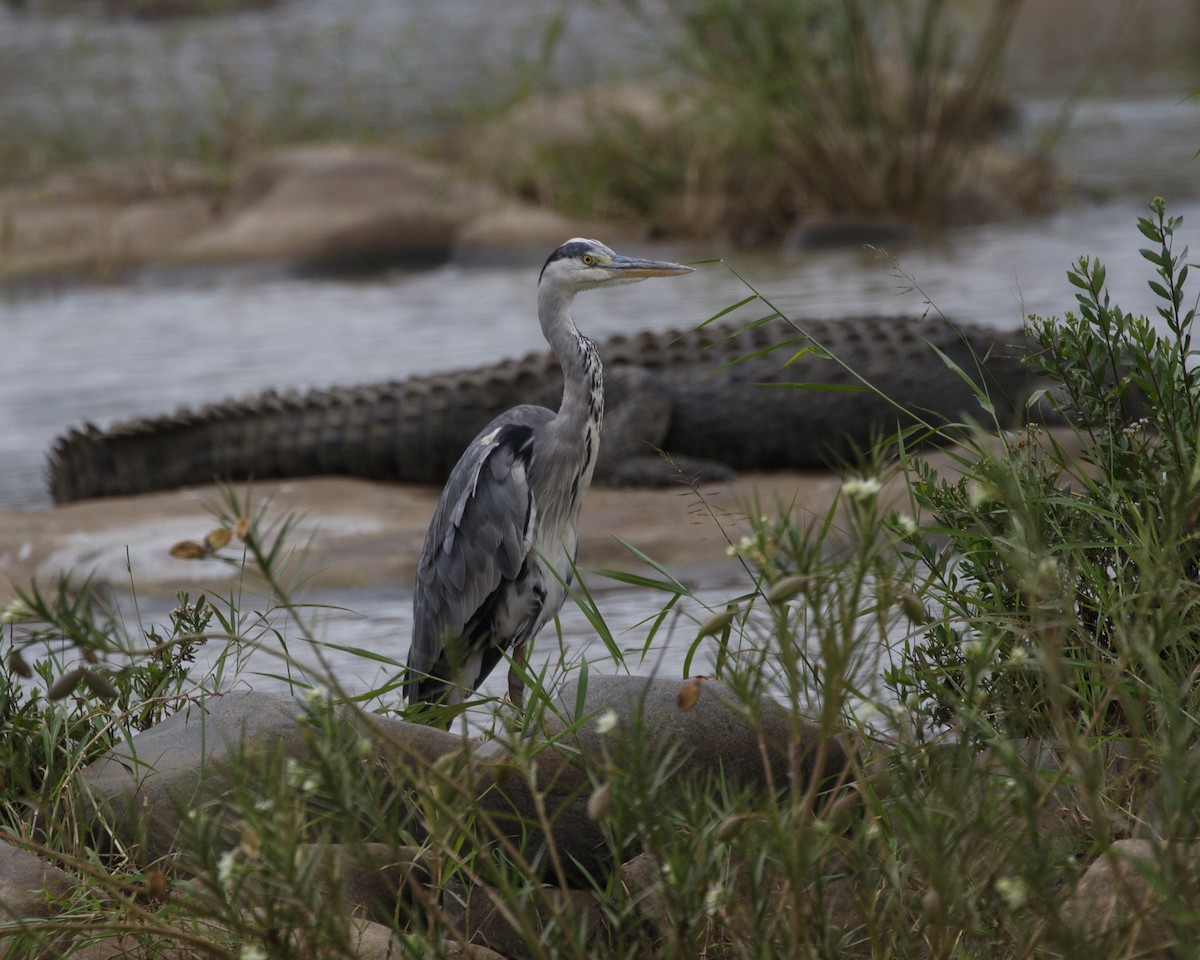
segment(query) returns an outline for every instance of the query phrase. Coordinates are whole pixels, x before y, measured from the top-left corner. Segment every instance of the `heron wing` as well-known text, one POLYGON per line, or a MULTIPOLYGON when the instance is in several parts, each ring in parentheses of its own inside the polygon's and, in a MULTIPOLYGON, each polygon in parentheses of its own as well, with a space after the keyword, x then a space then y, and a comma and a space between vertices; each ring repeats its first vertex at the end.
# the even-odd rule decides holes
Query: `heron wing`
MULTIPOLYGON (((467 666, 474 654, 485 653, 489 670, 499 656, 500 650, 481 651, 461 649, 467 629, 496 598, 498 590, 518 577, 531 549, 537 514, 528 474, 535 428, 553 417, 552 411, 535 405, 513 408, 485 427, 463 454, 447 482, 431 522, 418 567, 414 605, 413 640, 408 659, 411 678, 406 686, 410 699, 428 699, 440 684, 420 681, 424 674, 473 687, 479 677, 460 678, 448 675, 467 666)), ((490 638, 506 642, 511 638, 490 638)))

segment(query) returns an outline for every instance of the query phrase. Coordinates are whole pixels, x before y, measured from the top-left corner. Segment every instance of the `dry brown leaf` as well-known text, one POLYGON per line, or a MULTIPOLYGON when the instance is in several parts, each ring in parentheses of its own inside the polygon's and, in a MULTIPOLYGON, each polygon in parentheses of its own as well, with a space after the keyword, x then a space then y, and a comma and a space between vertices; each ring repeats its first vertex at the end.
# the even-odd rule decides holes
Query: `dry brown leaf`
POLYGON ((690 678, 681 685, 677 694, 677 706, 679 710, 685 712, 693 708, 700 697, 702 681, 698 678, 690 678))

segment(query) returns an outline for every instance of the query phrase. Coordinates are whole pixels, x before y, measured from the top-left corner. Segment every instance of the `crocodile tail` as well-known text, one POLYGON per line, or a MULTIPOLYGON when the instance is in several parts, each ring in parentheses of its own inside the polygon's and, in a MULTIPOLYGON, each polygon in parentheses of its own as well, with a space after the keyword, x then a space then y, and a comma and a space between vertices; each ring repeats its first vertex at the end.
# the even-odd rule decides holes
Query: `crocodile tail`
POLYGON ((98 497, 137 494, 195 484, 327 474, 347 474, 371 478, 434 482, 444 469, 435 456, 412 455, 422 449, 421 418, 403 415, 413 405, 413 390, 399 382, 350 389, 316 390, 305 394, 268 392, 245 400, 232 400, 162 416, 125 422, 102 430, 90 423, 71 430, 55 442, 48 461, 48 487, 55 503, 98 497))
POLYGON ((107 496, 131 495, 197 484, 339 474, 374 479, 417 483, 442 483, 476 433, 498 413, 519 403, 557 404, 562 392, 561 372, 549 354, 532 354, 522 359, 454 373, 343 388, 266 393, 157 417, 127 421, 102 430, 91 424, 73 429, 54 444, 48 460, 48 486, 55 503, 107 496))

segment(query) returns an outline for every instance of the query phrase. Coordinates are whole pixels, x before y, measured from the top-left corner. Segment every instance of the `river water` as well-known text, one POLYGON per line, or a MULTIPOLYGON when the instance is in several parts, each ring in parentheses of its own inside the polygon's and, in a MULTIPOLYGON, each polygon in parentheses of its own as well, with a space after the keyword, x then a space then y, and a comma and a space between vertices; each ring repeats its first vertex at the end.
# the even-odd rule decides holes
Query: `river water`
MULTIPOLYGON (((290 0, 274 11, 179 23, 143 23, 94 15, 52 16, 0 7, 0 119, 8 131, 80 137, 98 151, 115 142, 160 147, 182 128, 194 136, 238 104, 252 103, 267 123, 334 122, 349 134, 391 128, 434 129, 478 103, 513 69, 550 72, 562 85, 607 78, 643 66, 653 57, 646 30, 602 4, 358 0, 351 7, 329 0, 290 0), (560 27, 560 38, 539 64, 542 41, 560 27)), ((45 452, 56 435, 85 419, 100 423, 259 390, 383 379, 488 362, 543 347, 533 313, 539 255, 486 265, 464 262, 349 281, 299 278, 269 266, 193 272, 152 268, 103 286, 72 284, 0 288, 0 509, 46 506, 42 475, 45 452)), ((937 309, 961 322, 1014 328, 1027 313, 1060 314, 1074 303, 1064 273, 1080 253, 1103 259, 1115 298, 1134 312, 1152 310, 1135 222, 1152 195, 1161 193, 1185 220, 1183 241, 1200 251, 1200 105, 1183 98, 1200 85, 1200 8, 1188 0, 1036 0, 1020 29, 1008 75, 1026 123, 1018 136, 1029 142, 1057 133, 1065 103, 1087 88, 1056 148, 1061 169, 1097 197, 1045 218, 958 229, 892 251, 895 261, 870 250, 738 251, 711 245, 633 245, 629 252, 688 260, 721 257, 793 319, 869 311, 898 314, 937 309)), ((747 295, 746 286, 718 262, 683 280, 591 293, 576 309, 581 328, 597 337, 621 330, 693 326, 747 295)), ((338 641, 402 655, 408 631, 408 594, 399 590, 328 599, 357 611, 326 621, 338 641)), ((636 639, 635 625, 662 606, 660 596, 623 587, 603 593, 606 614, 636 639)), ((567 640, 582 644, 592 632, 580 614, 564 615, 567 640)), ((712 602, 739 584, 705 584, 712 602)), ((377 683, 381 668, 373 667, 354 686, 377 683)), ((663 667, 679 670, 679 640, 663 667)), ((343 658, 338 669, 348 677, 360 664, 343 658)))

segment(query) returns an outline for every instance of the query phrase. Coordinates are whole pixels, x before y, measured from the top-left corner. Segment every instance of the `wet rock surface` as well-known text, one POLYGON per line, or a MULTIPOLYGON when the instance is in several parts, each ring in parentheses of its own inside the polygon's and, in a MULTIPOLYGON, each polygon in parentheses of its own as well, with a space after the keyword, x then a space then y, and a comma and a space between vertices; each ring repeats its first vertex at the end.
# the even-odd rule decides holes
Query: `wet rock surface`
MULTIPOLYGON (((169 548, 181 540, 202 538, 213 526, 223 498, 215 487, 200 487, 166 493, 84 502, 46 510, 0 512, 0 609, 14 598, 14 585, 51 582, 61 575, 90 576, 121 591, 133 585, 141 595, 171 597, 178 589, 225 589, 238 575, 220 562, 171 559, 169 548)), ((277 521, 291 514, 298 520, 291 543, 306 545, 304 565, 313 588, 382 587, 398 590, 412 583, 421 546, 440 491, 433 487, 390 484, 342 478, 313 478, 253 485, 253 503, 265 506, 265 519, 277 521)), ((836 494, 840 481, 828 473, 745 475, 723 484, 704 485, 701 497, 683 488, 639 491, 593 488, 582 510, 580 560, 591 566, 633 569, 637 562, 615 538, 614 533, 666 564, 733 566, 723 528, 734 540, 749 532, 745 507, 757 494, 770 503, 776 496, 823 510, 836 494), (707 501, 721 525, 704 509, 707 501)))
POLYGON ((40 184, 0 189, 3 267, 0 277, 44 273, 76 273, 103 277, 147 263, 283 262, 306 275, 343 275, 390 268, 426 266, 447 260, 457 248, 519 243, 550 247, 579 232, 578 223, 505 196, 445 164, 420 157, 406 147, 320 143, 279 149, 251 157, 222 177, 185 162, 99 161, 52 175, 40 184))

